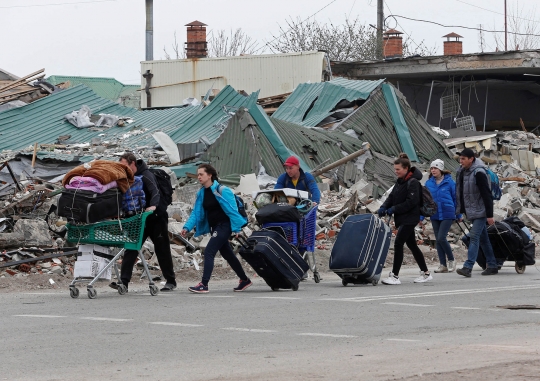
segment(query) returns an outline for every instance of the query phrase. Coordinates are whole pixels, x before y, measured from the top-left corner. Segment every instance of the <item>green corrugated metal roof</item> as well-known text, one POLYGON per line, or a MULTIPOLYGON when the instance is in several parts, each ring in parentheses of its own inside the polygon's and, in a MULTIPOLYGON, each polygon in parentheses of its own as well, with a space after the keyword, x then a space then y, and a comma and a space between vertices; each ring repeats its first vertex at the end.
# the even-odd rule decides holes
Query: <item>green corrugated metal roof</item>
POLYGON ((322 120, 331 115, 336 105, 342 100, 354 101, 360 99, 367 99, 372 92, 384 82, 384 79, 374 81, 362 80, 349 80, 342 78, 338 78, 328 82, 312 84, 302 84, 289 96, 273 115, 274 118, 299 124, 305 126, 313 127, 319 124, 322 120))
POLYGON ((170 134, 195 114, 198 108, 193 106, 161 110, 147 110, 141 111, 119 105, 110 100, 99 97, 90 89, 83 85, 79 85, 53 94, 22 107, 0 113, 0 150, 20 150, 36 142, 43 144, 55 143, 58 137, 64 135, 71 135, 70 142, 89 142, 92 138, 99 137, 103 140, 118 139, 131 146, 152 144, 156 144, 149 132, 162 130, 170 134), (77 128, 63 119, 65 115, 79 109, 86 104, 91 110, 93 114, 105 113, 120 116, 132 117, 135 122, 125 127, 116 127, 103 131, 94 131, 88 128, 82 129, 77 128), (126 133, 131 133, 131 137, 124 139, 126 133))
POLYGON ((231 117, 231 114, 227 113, 225 109, 230 107, 232 112, 245 105, 252 99, 258 99, 258 92, 254 92, 248 98, 242 95, 229 85, 222 89, 214 99, 204 108, 179 129, 170 135, 173 140, 177 143, 195 143, 204 135, 210 142, 214 142, 221 134, 231 117))
POLYGON ((92 89, 99 97, 116 101, 124 91, 131 92, 140 89, 140 85, 126 85, 113 78, 99 77, 64 76, 58 75, 51 75, 46 80, 52 84, 56 85, 65 82, 70 82, 71 87, 82 84, 92 89))

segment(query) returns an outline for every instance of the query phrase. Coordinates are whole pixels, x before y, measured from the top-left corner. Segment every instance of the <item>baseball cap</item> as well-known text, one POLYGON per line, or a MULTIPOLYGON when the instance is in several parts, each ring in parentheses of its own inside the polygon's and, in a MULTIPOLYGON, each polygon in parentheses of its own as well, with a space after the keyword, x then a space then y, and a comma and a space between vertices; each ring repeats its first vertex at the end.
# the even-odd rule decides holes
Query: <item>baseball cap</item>
POLYGON ((458 155, 461 156, 465 157, 470 158, 476 157, 475 153, 472 149, 468 148, 466 148, 460 152, 458 152, 458 155))
POLYGON ((299 166, 299 159, 294 156, 290 156, 285 162, 283 165, 286 166, 292 166, 294 165, 299 166))

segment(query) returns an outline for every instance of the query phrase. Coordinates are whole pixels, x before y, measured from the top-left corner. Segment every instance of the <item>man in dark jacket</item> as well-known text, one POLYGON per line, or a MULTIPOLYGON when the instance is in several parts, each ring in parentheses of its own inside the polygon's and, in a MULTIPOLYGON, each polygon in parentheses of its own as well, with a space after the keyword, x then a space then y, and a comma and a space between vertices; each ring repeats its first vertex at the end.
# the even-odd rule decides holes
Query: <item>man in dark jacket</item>
MULTIPOLYGON (((154 174, 150 171, 142 159, 137 160, 133 154, 126 153, 120 157, 120 163, 129 167, 133 172, 135 176, 142 176, 143 188, 145 194, 147 207, 145 211, 153 211, 155 212, 147 217, 143 238, 143 242, 149 237, 151 238, 162 274, 166 280, 166 284, 160 291, 172 291, 177 287, 175 277, 168 233, 168 216, 165 203, 160 203, 160 196, 159 189, 154 174)), ((138 252, 134 250, 126 250, 123 259, 121 269, 121 281, 127 287, 131 279, 133 268, 138 256, 138 252)), ((115 288, 115 283, 111 283, 111 287, 115 288)))
POLYGON ((299 159, 293 156, 290 156, 283 165, 286 172, 281 175, 278 179, 274 189, 292 188, 308 192, 310 198, 314 203, 319 204, 321 195, 315 179, 310 173, 305 173, 300 167, 299 159))
POLYGON ((490 183, 486 172, 485 167, 481 161, 476 159, 474 152, 470 149, 465 149, 459 154, 459 158, 461 166, 457 172, 456 193, 457 197, 456 214, 465 214, 472 224, 469 235, 470 241, 468 249, 468 258, 465 262, 462 268, 455 271, 459 274, 466 277, 471 277, 471 271, 478 256, 480 246, 486 258, 487 267, 482 273, 482 275, 493 275, 498 273, 496 260, 488 234, 486 224, 493 225, 495 222, 493 218, 493 200, 491 196, 490 183))

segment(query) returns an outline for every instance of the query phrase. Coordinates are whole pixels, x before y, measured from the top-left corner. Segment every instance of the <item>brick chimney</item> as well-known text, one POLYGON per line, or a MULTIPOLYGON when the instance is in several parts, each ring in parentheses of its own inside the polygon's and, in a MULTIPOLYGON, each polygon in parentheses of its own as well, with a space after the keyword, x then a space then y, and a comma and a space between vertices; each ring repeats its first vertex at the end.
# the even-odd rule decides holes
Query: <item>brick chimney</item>
POLYGON ((383 33, 383 52, 384 58, 397 58, 403 56, 403 43, 401 35, 404 33, 398 31, 394 29, 389 29, 383 33))
POLYGON ((187 28, 187 39, 185 51, 186 51, 186 56, 188 59, 193 58, 203 58, 207 57, 206 24, 199 21, 195 21, 188 24, 186 24, 187 28))
POLYGON ((445 56, 452 55, 459 55, 463 54, 462 41, 458 40, 463 37, 453 32, 444 36, 443 37, 443 38, 447 38, 447 41, 444 41, 444 54, 445 56))

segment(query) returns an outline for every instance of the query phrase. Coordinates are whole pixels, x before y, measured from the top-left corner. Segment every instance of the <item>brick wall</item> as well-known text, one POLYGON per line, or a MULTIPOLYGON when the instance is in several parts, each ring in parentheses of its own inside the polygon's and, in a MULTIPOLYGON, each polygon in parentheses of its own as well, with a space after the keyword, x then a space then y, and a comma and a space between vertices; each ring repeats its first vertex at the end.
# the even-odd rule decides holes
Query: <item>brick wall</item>
POLYGON ((393 36, 387 37, 385 36, 383 40, 384 52, 384 58, 400 57, 404 56, 403 55, 403 48, 402 37, 398 36, 393 36))
POLYGON ((444 41, 444 55, 461 55, 463 52, 462 41, 444 41))

